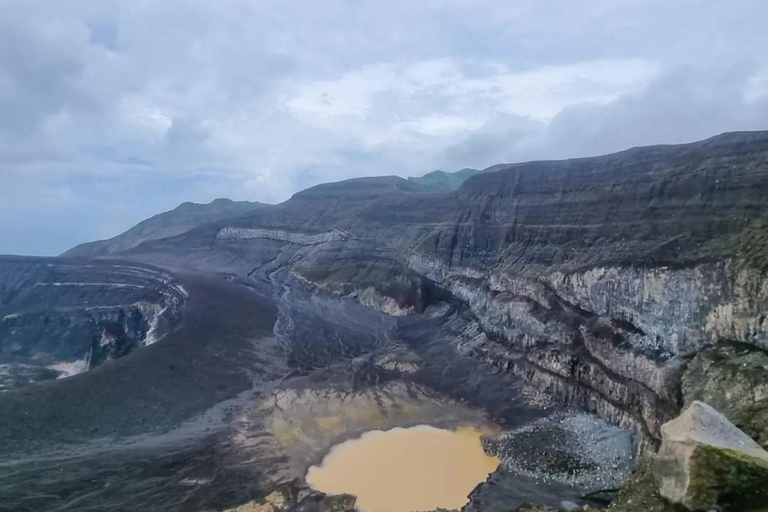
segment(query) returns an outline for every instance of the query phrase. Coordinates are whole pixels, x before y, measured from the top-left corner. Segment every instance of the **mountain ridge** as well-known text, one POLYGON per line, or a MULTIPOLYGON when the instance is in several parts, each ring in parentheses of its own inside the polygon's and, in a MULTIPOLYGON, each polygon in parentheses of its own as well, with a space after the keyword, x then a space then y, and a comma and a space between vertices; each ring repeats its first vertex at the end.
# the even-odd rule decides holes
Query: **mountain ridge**
POLYGON ((184 202, 172 210, 160 213, 148 218, 122 233, 109 239, 84 243, 65 251, 61 256, 70 257, 81 257, 113 254, 130 249, 146 241, 165 238, 183 233, 200 225, 221 219, 239 215, 261 207, 263 203, 243 201, 235 201, 225 198, 219 198, 207 203, 184 202))
POLYGON ((391 184, 408 182, 396 177, 354 180, 316 187, 285 202, 194 229, 171 239, 149 241, 131 250, 130 257, 158 265, 181 265, 267 279, 273 267, 286 269, 319 289, 349 294, 392 315, 419 313, 429 306, 435 286, 464 303, 487 338, 471 351, 493 364, 562 389, 564 400, 590 408, 619 424, 633 426, 645 451, 659 442, 659 425, 676 414, 679 373, 672 361, 693 354, 722 337, 768 348, 768 326, 759 320, 760 304, 768 303, 768 294, 749 286, 753 270, 738 270, 743 250, 768 216, 768 132, 729 133, 697 143, 640 148, 599 157, 494 166, 469 178, 455 191, 430 194, 406 193, 391 184), (562 364, 574 369, 575 375, 561 375, 562 364), (624 370, 627 359, 636 370, 624 370), (579 386, 586 386, 594 391, 584 394, 579 386))
POLYGON ((333 195, 347 199, 356 196, 371 199, 386 197, 389 192, 452 194, 472 189, 478 192, 479 187, 472 183, 486 182, 486 187, 495 187, 505 177, 489 178, 488 175, 502 171, 502 174, 512 172, 528 173, 553 172, 552 168, 567 169, 593 163, 603 163, 611 164, 639 156, 649 160, 671 154, 671 158, 688 159, 692 152, 716 153, 718 148, 751 143, 762 143, 765 147, 768 132, 728 132, 700 141, 689 143, 635 147, 606 155, 558 160, 538 160, 526 162, 496 164, 480 171, 465 168, 457 173, 468 171, 455 188, 445 188, 440 185, 434 186, 421 181, 424 177, 439 173, 451 175, 442 171, 434 171, 419 178, 401 178, 397 176, 386 176, 366 178, 357 178, 320 184, 298 192, 285 202, 274 205, 247 202, 233 203, 246 205, 242 211, 227 212, 199 222, 190 222, 186 231, 182 228, 155 235, 123 244, 121 238, 130 238, 131 230, 137 230, 146 222, 180 211, 186 203, 169 212, 162 213, 150 218, 124 233, 110 240, 82 244, 65 252, 61 256, 87 256, 110 254, 134 248, 144 242, 180 235, 203 225, 229 219, 243 218, 253 214, 259 216, 258 210, 267 211, 285 207, 298 200, 321 198, 329 192, 333 195))

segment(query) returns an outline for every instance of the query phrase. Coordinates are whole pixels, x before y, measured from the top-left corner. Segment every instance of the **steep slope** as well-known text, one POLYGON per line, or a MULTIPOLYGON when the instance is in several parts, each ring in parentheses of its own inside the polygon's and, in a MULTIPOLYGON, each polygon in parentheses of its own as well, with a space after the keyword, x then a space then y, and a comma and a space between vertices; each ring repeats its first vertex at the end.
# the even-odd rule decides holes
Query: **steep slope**
POLYGON ((728 339, 768 349, 768 324, 762 312, 768 307, 768 287, 760 271, 747 264, 762 239, 768 208, 768 132, 730 133, 694 144, 637 148, 603 157, 494 166, 470 178, 456 192, 426 195, 398 178, 363 179, 314 187, 277 206, 259 209, 250 215, 201 227, 175 238, 144 243, 131 256, 161 264, 181 264, 262 277, 281 266, 323 289, 352 295, 365 304, 398 315, 419 312, 447 292, 467 310, 456 333, 457 348, 525 379, 568 403, 589 409, 639 433, 642 452, 658 444, 660 424, 674 416, 680 408, 679 379, 687 360, 704 347, 728 339))
POLYGON ((0 392, 28 385, 34 382, 74 375, 97 367, 109 360, 119 358, 138 348, 160 340, 175 327, 187 294, 170 276, 156 269, 134 264, 108 263, 63 263, 55 259, 12 257, 1 257, 0 262, 0 392))
MULTIPOLYGON (((424 190, 396 177, 361 179, 322 185, 300 192, 282 205, 260 208, 251 214, 215 225, 244 228, 252 227, 324 232, 336 229, 346 231, 356 238, 390 248, 404 248, 411 252, 433 256, 449 264, 501 267, 514 271, 538 272, 543 264, 546 269, 572 270, 599 263, 633 264, 677 264, 730 257, 735 243, 759 228, 768 210, 765 201, 768 136, 767 132, 733 133, 689 145, 639 148, 603 157, 495 166, 471 178, 454 193, 423 195, 424 190)), ((197 236, 191 232, 184 239, 191 243, 197 236)))
POLYGON ((227 199, 217 199, 208 204, 184 203, 173 210, 159 214, 143 221, 127 231, 111 239, 82 244, 66 252, 61 256, 74 257, 87 257, 112 254, 124 251, 137 246, 146 241, 171 237, 185 232, 196 227, 223 219, 241 216, 262 206, 258 203, 243 201, 237 202, 227 199))

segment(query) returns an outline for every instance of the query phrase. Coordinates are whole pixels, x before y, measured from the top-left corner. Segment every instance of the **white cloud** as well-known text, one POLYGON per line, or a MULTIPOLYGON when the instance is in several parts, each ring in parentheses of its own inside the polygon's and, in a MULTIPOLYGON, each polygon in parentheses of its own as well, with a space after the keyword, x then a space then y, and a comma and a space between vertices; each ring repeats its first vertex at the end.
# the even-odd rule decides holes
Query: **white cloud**
POLYGON ((466 94, 471 95, 479 94, 485 95, 497 104, 503 112, 544 120, 550 119, 569 106, 582 103, 607 103, 622 95, 638 91, 650 82, 657 73, 658 67, 655 63, 642 60, 605 60, 581 62, 560 66, 550 66, 519 73, 504 72, 485 80, 472 80, 460 85, 466 94))
POLYGON ((469 111, 466 116, 435 114, 404 122, 400 124, 404 129, 411 130, 425 135, 436 136, 448 136, 459 133, 472 131, 482 126, 484 119, 473 115, 469 111))
POLYGON ((310 83, 297 87, 296 95, 286 101, 286 107, 298 116, 308 115, 323 118, 337 116, 352 116, 362 118, 366 117, 371 107, 371 103, 375 94, 386 91, 392 86, 395 76, 390 66, 379 64, 360 71, 355 71, 347 73, 337 80, 329 80, 310 83))
POLYGON ((384 101, 391 100, 393 94, 403 101, 411 101, 427 94, 446 98, 450 107, 472 109, 483 104, 487 110, 499 111, 541 119, 550 119, 564 108, 573 104, 589 102, 608 103, 620 95, 638 91, 653 78, 657 71, 657 64, 639 59, 587 61, 564 65, 535 68, 521 72, 512 72, 502 64, 494 62, 473 62, 473 67, 484 70, 483 76, 472 76, 447 58, 436 61, 424 61, 401 66, 379 63, 363 69, 346 73, 334 80, 325 80, 298 85, 294 96, 286 101, 286 106, 298 119, 320 122, 335 116, 369 117, 378 95, 385 96, 384 101))

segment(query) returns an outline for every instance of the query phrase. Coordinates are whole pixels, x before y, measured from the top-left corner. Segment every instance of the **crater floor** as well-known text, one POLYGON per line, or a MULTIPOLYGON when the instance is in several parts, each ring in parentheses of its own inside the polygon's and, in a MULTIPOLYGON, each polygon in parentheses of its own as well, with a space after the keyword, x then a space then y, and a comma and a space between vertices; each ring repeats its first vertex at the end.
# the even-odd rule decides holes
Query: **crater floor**
MULTIPOLYGON (((312 291, 290 276, 277 274, 267 279, 247 279, 224 275, 176 272, 175 276, 188 294, 178 329, 159 341, 80 375, 0 393, 0 510, 221 510, 263 497, 290 481, 308 497, 318 494, 304 480, 310 466, 319 464, 334 446, 370 431, 426 425, 449 429, 463 425, 495 424, 501 433, 548 421, 557 429, 559 409, 532 398, 525 385, 515 377, 457 353, 449 338, 450 306, 444 305, 431 314, 397 319, 366 308, 353 299, 312 291)), ((497 510, 500 503, 510 509, 527 500, 556 506, 563 500, 580 502, 582 493, 602 485, 594 480, 573 481, 554 473, 545 479, 534 471, 517 472, 510 465, 483 468, 491 477, 477 488, 462 490, 469 510, 497 510)), ((525 440, 535 444, 537 432, 552 437, 551 429, 534 429, 525 440)), ((623 465, 633 464, 630 441, 621 456, 623 465)))

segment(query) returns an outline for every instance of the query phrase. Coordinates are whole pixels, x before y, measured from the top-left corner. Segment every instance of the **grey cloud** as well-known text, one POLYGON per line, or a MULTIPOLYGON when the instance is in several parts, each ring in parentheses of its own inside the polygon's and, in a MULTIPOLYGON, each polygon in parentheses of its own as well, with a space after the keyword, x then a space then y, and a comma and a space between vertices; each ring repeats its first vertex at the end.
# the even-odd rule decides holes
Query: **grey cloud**
POLYGON ((457 169, 465 167, 485 168, 497 163, 524 160, 538 157, 542 138, 546 129, 546 123, 519 116, 506 114, 494 116, 480 128, 458 143, 449 147, 443 156, 441 166, 448 169, 457 169))
POLYGON ((209 131, 200 120, 187 118, 175 118, 172 122, 165 134, 166 143, 173 148, 180 148, 184 149, 188 146, 198 146, 204 144, 210 135, 209 131))
POLYGON ((483 167, 500 162, 592 156, 623 150, 634 146, 691 142, 727 131, 768 129, 768 93, 752 99, 745 98, 743 93, 757 69, 750 63, 715 65, 704 69, 687 66, 675 68, 663 73, 639 93, 627 95, 605 105, 584 104, 566 108, 548 123, 539 123, 514 116, 497 116, 460 142, 446 149, 444 161, 483 167))
POLYGON ((7 136, 16 134, 21 137, 34 135, 40 123, 50 116, 55 115, 70 105, 88 101, 80 92, 77 82, 86 64, 81 54, 83 33, 78 33, 77 27, 66 26, 52 27, 39 27, 22 24, 12 18, 5 17, 0 22, 0 118, 0 129, 7 136))
POLYGON ((729 66, 725 68, 702 69, 679 68, 666 73, 641 93, 622 98, 606 106, 583 106, 566 109, 553 119, 548 128, 544 150, 556 156, 579 156, 617 151, 633 146, 666 143, 678 143, 695 141, 726 131, 768 129, 768 112, 765 108, 766 96, 756 100, 746 100, 742 92, 751 74, 748 67, 729 66))

